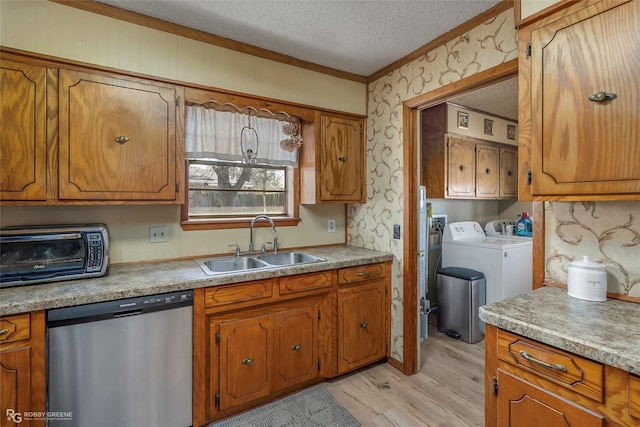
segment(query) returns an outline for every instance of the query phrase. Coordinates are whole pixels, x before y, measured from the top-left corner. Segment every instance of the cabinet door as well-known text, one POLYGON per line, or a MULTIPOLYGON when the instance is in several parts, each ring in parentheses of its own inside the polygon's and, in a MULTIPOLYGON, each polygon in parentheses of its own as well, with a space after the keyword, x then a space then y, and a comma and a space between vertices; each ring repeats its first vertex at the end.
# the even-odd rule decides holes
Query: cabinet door
POLYGON ((446 143, 447 181, 446 198, 475 198, 476 189, 475 184, 475 143, 471 141, 449 136, 446 143))
POLYGON ((499 163, 500 151, 498 147, 484 144, 476 144, 475 151, 476 149, 476 198, 498 199, 500 194, 499 186, 500 182, 499 163))
POLYGON ((2 111, 0 131, 0 200, 45 200, 46 158, 46 68, 5 60, 0 60, 0 100, 2 111))
POLYGON ((319 191, 321 201, 349 201, 356 202, 363 201, 364 169, 364 148, 362 138, 362 120, 322 115, 320 121, 320 168, 319 191))
POLYGON ((11 418, 10 415, 14 414, 18 417, 22 417, 22 413, 34 410, 31 406, 30 365, 31 361, 30 352, 30 347, 23 347, 10 350, 0 351, 0 397, 0 409, 2 416, 0 416, 0 427, 17 425, 24 426, 31 426, 29 418, 11 418))
POLYGON ((531 137, 532 195, 591 195, 640 193, 640 122, 637 118, 640 101, 640 80, 638 74, 640 35, 640 2, 634 1, 623 4, 600 2, 581 11, 557 20, 532 32, 531 47, 531 72, 532 104, 531 137))
POLYGON ((176 109, 176 91, 174 87, 128 80, 61 69, 59 73, 60 138, 59 169, 59 199, 94 200, 174 200, 176 196, 176 138, 175 131, 176 109))
POLYGON ((510 148, 500 148, 500 198, 518 198, 518 152, 517 148, 512 149, 510 148))
POLYGON ((276 357, 275 390, 283 389, 318 377, 318 304, 289 310, 275 314, 276 346, 276 357))
POLYGON ((272 374, 274 334, 273 329, 273 314, 220 323, 220 411, 269 395, 272 390, 272 374))
POLYGON ((385 301, 385 284, 383 280, 376 280, 366 284, 340 289, 338 293, 338 372, 342 373, 365 365, 386 356, 386 343, 387 337, 385 301))
POLYGON ((603 416, 573 403, 568 400, 555 395, 541 388, 502 370, 498 369, 498 392, 497 405, 498 427, 533 427, 546 426, 603 427, 605 421, 603 416))

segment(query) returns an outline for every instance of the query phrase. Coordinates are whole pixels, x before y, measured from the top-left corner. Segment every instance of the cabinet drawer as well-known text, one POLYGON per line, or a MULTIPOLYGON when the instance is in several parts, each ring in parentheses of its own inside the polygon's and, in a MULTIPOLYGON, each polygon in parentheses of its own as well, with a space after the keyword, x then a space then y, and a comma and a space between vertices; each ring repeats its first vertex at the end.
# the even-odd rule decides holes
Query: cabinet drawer
POLYGON ((630 388, 629 397, 629 411, 631 416, 635 418, 640 419, 640 377, 633 375, 629 375, 629 390, 630 388))
POLYGON ((279 293, 282 295, 331 287, 333 282, 333 271, 324 271, 322 272, 279 278, 279 293))
POLYGON ((351 283, 385 276, 386 271, 385 270, 384 264, 373 264, 371 265, 367 265, 345 268, 338 270, 339 280, 339 284, 351 283))
POLYGON ((273 281, 269 279, 265 280, 252 282, 235 285, 225 285, 217 287, 210 287, 205 290, 205 307, 211 307, 253 300, 267 300, 273 297, 273 281))
POLYGON ((28 340, 30 337, 30 314, 23 314, 0 318, 0 343, 5 343, 23 340, 28 340))
POLYGON ((498 356, 501 360, 526 370, 566 388, 599 402, 604 402, 604 366, 600 364, 570 353, 500 330, 498 334, 498 356))

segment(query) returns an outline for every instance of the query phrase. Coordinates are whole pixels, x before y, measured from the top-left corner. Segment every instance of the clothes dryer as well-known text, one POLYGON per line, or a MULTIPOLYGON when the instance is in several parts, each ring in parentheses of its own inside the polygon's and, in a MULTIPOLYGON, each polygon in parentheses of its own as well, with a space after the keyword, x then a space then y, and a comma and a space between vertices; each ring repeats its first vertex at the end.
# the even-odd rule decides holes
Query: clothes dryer
POLYGON ((479 223, 472 221, 448 223, 443 234, 442 249, 442 267, 458 267, 472 269, 484 273, 486 280, 486 304, 503 300, 532 290, 532 240, 516 239, 512 236, 488 237, 479 223))

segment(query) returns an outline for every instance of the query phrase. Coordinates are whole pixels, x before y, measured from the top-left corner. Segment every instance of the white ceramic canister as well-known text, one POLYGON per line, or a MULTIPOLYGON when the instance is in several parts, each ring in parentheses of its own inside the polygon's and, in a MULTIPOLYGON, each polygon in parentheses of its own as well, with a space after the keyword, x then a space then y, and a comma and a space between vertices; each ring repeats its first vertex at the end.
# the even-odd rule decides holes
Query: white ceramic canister
POLYGON ((606 301, 607 297, 607 278, 605 268, 602 264, 591 261, 588 256, 584 256, 583 260, 570 262, 568 269, 568 295, 575 298, 590 301, 606 301))

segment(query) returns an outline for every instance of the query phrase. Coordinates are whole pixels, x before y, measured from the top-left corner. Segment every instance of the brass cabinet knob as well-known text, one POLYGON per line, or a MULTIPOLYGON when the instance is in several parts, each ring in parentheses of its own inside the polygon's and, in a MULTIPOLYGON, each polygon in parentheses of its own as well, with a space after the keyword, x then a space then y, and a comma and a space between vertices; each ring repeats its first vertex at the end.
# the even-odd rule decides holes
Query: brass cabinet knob
POLYGON ((301 345, 300 344, 296 344, 291 347, 291 350, 295 351, 299 351, 301 349, 301 345))
POLYGON ((246 358, 242 360, 242 364, 244 364, 250 366, 253 364, 254 358, 246 358))
POLYGON ((594 94, 589 97, 589 101, 594 102, 602 103, 608 101, 610 101, 618 97, 617 96, 617 95, 613 93, 609 93, 603 92, 601 91, 594 94))
POLYGON ((119 136, 115 138, 114 137, 114 141, 119 143, 122 144, 123 144, 129 141, 131 139, 125 136, 119 136))

